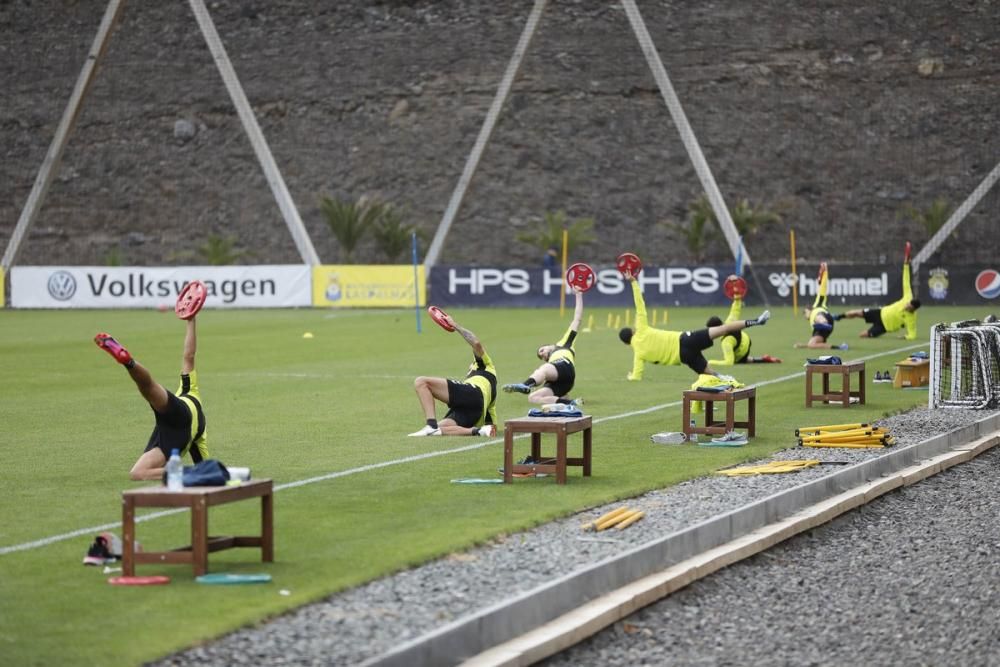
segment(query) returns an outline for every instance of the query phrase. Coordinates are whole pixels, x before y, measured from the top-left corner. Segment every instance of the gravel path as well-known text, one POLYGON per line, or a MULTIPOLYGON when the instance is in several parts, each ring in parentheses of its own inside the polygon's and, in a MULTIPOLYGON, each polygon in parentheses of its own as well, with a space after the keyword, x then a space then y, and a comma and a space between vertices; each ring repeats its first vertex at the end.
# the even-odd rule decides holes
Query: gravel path
POLYGON ((1000 539, 998 479, 1000 475, 1000 450, 994 449, 968 463, 887 495, 820 528, 714 574, 637 613, 542 664, 553 665, 980 665, 1000 665, 1000 539))
MULTIPOLYGON (((206 645, 178 653, 156 664, 194 666, 233 664, 303 665, 356 664, 459 617, 532 588, 573 567, 585 566, 736 507, 835 471, 840 466, 821 466, 793 474, 730 478, 718 476, 699 479, 631 499, 627 505, 646 511, 645 519, 625 531, 609 536, 581 533, 580 525, 622 503, 595 509, 512 536, 507 539, 346 591, 252 628, 240 630, 206 645), (522 569, 527 553, 535 567, 522 569), (558 572, 545 570, 545 563, 558 564, 558 572)), ((789 628, 781 632, 790 650, 801 649, 814 632, 832 636, 836 627, 851 632, 877 618, 863 608, 886 591, 898 616, 914 620, 929 613, 929 601, 940 593, 919 590, 911 599, 893 584, 866 587, 869 593, 847 595, 846 583, 870 579, 874 567, 889 579, 911 571, 903 556, 917 552, 939 564, 933 549, 920 552, 920 540, 931 540, 929 534, 913 540, 904 527, 901 536, 883 540, 889 554, 870 554, 883 538, 858 540, 855 532, 839 539, 834 550, 795 559, 805 564, 803 573, 786 569, 789 556, 776 560, 769 553, 752 561, 782 566, 752 587, 735 580, 722 586, 725 606, 704 614, 697 597, 706 584, 699 584, 683 592, 684 605, 673 604, 666 616, 649 616, 637 632, 622 622, 585 645, 577 658, 558 658, 578 664, 643 664, 642 651, 648 648, 652 664, 675 658, 668 650, 683 650, 677 660, 691 664, 720 664, 719 657, 737 655, 736 649, 775 635, 747 629, 766 616, 756 606, 772 608, 775 616, 788 616, 789 628), (803 619, 798 607, 805 596, 828 602, 831 590, 845 595, 803 619), (837 563, 837 586, 827 587, 811 574, 824 562, 837 563), (726 635, 734 640, 727 652, 720 645, 726 635), (737 614, 732 606, 736 600, 747 606, 737 614), (676 634, 675 622, 689 629, 676 634)), ((988 417, 981 411, 920 410, 878 422, 891 430, 902 447, 988 417)), ((995 527, 990 535, 982 535, 970 552, 978 554, 979 545, 987 545, 974 578, 971 572, 956 572, 954 579, 969 579, 982 589, 977 599, 999 601, 984 579, 998 574, 996 559, 988 569, 989 552, 1000 545, 995 527)), ((792 449, 777 453, 772 459, 816 458, 825 461, 860 462, 881 455, 881 450, 792 449)), ((968 521, 970 538, 983 529, 983 518, 968 521)), ((915 506, 920 493, 906 490, 897 495, 915 506)), ((914 575, 925 584, 933 580, 920 563, 914 575)), ((953 617, 961 603, 950 603, 939 606, 953 617)), ((965 500, 950 513, 958 524, 965 500)), ((759 647, 765 662, 773 657, 768 646, 759 647)), ((899 528, 894 521, 874 530, 899 528)), ((795 664, 808 664, 812 658, 795 658, 795 664)), ((918 636, 908 629, 896 631, 904 636, 918 636)), ((979 496, 985 504, 990 497, 981 488, 979 496)), ((957 534, 955 538, 967 552, 970 548, 957 534)), ((882 618, 870 630, 875 637, 882 618)), ((869 516, 868 509, 849 516, 869 516)), ((823 656, 823 651, 801 655, 823 656)))

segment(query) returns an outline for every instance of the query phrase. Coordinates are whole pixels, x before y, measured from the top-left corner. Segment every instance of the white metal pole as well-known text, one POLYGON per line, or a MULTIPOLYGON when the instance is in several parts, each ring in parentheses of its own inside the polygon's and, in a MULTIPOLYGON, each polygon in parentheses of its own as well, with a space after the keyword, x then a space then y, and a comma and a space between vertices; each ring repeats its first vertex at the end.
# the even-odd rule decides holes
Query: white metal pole
POLYGON ((536 0, 492 103, 451 198, 423 262, 428 270, 436 263, 442 248, 484 151, 522 63, 525 54, 536 31, 539 20, 547 4, 547 0, 536 0))
POLYGON ((9 271, 15 261, 25 234, 37 217, 48 190, 61 162, 63 152, 79 114, 84 99, 94 79, 100 63, 106 51, 110 36, 120 18, 126 0, 110 0, 107 6, 96 36, 76 82, 75 86, 19 219, 0 263, 4 272, 9 271))
POLYGON ((250 105, 203 0, 188 0, 225 85, 229 93, 269 185, 304 263, 313 266, 319 265, 320 261, 305 227, 250 105))
MULTIPOLYGON (((674 122, 717 219, 734 258, 739 257, 741 245, 738 232, 711 171, 653 42, 634 0, 622 0, 623 7, 674 122)), ((742 254, 743 262, 748 266, 752 265, 751 258, 744 247, 742 254)))

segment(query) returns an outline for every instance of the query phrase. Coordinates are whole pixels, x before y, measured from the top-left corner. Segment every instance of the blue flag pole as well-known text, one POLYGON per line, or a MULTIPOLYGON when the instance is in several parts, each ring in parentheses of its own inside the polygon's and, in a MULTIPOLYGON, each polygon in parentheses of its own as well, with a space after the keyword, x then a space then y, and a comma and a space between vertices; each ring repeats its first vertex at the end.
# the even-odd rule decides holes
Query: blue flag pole
POLYGON ((742 263, 743 247, 742 238, 741 235, 738 239, 738 250, 736 260, 735 271, 735 275, 740 276, 742 275, 742 263))
POLYGON ((417 236, 414 231, 411 236, 412 240, 412 257, 414 276, 415 308, 416 328, 417 334, 421 333, 421 323, 418 275, 418 259, 417 236))

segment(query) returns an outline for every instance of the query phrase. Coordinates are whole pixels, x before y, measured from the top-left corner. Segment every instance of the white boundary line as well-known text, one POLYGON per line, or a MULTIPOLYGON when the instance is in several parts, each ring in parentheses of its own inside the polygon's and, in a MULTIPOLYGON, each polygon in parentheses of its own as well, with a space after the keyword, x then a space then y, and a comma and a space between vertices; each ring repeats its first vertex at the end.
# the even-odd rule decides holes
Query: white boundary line
MULTIPOLYGON (((474 444, 450 449, 427 452, 420 454, 357 467, 307 478, 274 486, 274 491, 294 488, 389 467, 478 449, 503 442, 501 437, 474 444)), ((0 556, 8 554, 42 547, 79 536, 90 535, 121 527, 121 521, 81 529, 24 543, 0 547, 0 556)), ((681 405, 682 401, 675 401, 642 409, 600 418, 594 420, 595 424, 646 414, 681 405)), ((925 347, 929 343, 922 342, 854 359, 854 361, 865 361, 888 355, 893 355, 920 347, 925 347)), ((775 384, 803 377, 805 372, 802 371, 753 384, 758 387, 775 384)), ((186 509, 176 509, 156 512, 136 518, 136 522, 143 522, 186 511, 186 509)), ((519 439, 528 435, 515 436, 519 439)))

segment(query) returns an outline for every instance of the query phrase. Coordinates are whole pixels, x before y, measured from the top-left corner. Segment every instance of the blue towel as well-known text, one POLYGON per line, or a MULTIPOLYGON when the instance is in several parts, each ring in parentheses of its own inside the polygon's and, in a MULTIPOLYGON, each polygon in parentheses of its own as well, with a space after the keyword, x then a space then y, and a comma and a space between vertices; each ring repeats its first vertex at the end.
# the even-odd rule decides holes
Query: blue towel
POLYGON ((842 365, 842 361, 840 357, 827 355, 812 359, 807 359, 807 363, 813 365, 842 365))
POLYGON ((578 410, 554 412, 546 412, 540 409, 531 409, 527 415, 531 417, 556 417, 554 418, 563 417, 582 417, 583 415, 582 411, 578 410))

